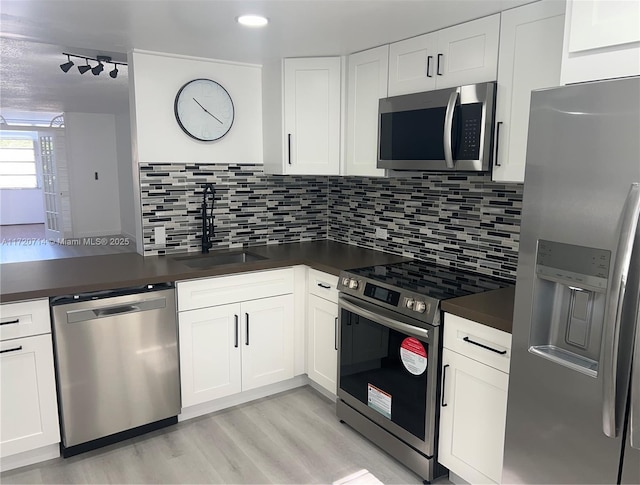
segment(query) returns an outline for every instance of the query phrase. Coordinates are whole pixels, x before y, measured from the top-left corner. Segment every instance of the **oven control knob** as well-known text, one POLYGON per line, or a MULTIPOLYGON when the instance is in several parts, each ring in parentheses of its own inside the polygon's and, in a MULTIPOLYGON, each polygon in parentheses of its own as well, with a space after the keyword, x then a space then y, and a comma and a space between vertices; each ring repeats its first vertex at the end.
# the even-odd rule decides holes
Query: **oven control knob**
POLYGON ((410 309, 414 309, 415 301, 413 298, 408 298, 405 303, 406 308, 410 309))
POLYGON ((342 280, 342 285, 346 287, 350 286, 349 285, 350 278, 346 277, 343 277, 342 280))
POLYGON ((349 284, 350 285, 348 285, 350 289, 357 289, 359 285, 359 284, 358 280, 354 279, 350 279, 349 284))
POLYGON ((416 301, 415 304, 414 310, 417 312, 424 313, 426 309, 426 305, 424 301, 416 301))

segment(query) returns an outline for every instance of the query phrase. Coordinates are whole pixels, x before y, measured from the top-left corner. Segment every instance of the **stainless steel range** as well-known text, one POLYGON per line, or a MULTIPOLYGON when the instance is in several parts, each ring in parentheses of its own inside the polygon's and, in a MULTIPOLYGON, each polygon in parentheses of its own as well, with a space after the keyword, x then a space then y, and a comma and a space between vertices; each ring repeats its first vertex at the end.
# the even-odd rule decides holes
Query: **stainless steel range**
POLYGON ((337 415, 341 419, 429 482, 448 473, 437 461, 437 441, 439 418, 441 339, 442 333, 440 304, 442 300, 509 286, 507 282, 476 274, 457 271, 420 261, 410 261, 386 265, 369 267, 342 272, 339 279, 339 362, 337 415))

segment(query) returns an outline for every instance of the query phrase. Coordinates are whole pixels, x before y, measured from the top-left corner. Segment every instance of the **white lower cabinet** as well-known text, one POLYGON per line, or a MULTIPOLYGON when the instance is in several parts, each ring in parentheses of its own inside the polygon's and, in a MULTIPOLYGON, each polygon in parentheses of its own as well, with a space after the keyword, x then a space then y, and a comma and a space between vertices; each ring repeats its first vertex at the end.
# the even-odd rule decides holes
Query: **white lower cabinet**
POLYGON ((284 269, 263 272, 189 281, 178 283, 178 308, 190 308, 194 305, 205 305, 204 301, 221 304, 186 310, 178 312, 179 328, 182 408, 206 402, 288 379, 294 377, 294 316, 293 269, 284 269), (269 296, 269 287, 275 295, 269 296), (258 299, 246 299, 258 295, 258 299), (252 287, 257 291, 246 291, 252 287))
POLYGON ((446 313, 444 345, 442 365, 442 396, 440 404, 440 428, 438 454, 438 461, 448 469, 468 482, 473 484, 501 482, 508 385, 508 366, 510 350, 510 334, 446 313), (464 355, 465 349, 469 347, 469 355, 464 355))
POLYGON ((332 275, 309 269, 307 312, 307 374, 310 379, 334 395, 337 393, 337 377, 338 305, 337 276, 332 275))
POLYGON ((2 342, 0 342, 0 455, 2 459, 2 470, 25 465, 34 461, 16 461, 15 466, 4 460, 8 457, 14 458, 18 454, 31 452, 41 448, 59 443, 60 439, 58 414, 48 300, 4 304, 0 308, 0 321, 2 325, 2 342), (28 335, 35 332, 41 333, 37 335, 28 335), (18 334, 20 338, 11 338, 18 334))
POLYGON ((310 294, 308 304, 308 367, 307 371, 309 378, 317 383, 335 395, 337 390, 337 332, 338 304, 310 294))
POLYGON ((240 337, 239 333, 240 303, 180 312, 179 317, 181 390, 182 406, 186 407, 241 392, 241 350, 239 342, 240 337))

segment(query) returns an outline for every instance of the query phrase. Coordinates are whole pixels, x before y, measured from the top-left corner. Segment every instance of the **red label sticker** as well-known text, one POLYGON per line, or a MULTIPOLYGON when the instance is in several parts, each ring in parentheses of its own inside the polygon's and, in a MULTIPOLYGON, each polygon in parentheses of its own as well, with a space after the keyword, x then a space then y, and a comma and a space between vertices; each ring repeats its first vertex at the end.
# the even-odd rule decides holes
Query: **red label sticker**
POLYGON ((422 343, 417 338, 409 337, 403 340, 400 350, 400 358, 405 368, 413 375, 420 375, 427 369, 427 353, 422 343))

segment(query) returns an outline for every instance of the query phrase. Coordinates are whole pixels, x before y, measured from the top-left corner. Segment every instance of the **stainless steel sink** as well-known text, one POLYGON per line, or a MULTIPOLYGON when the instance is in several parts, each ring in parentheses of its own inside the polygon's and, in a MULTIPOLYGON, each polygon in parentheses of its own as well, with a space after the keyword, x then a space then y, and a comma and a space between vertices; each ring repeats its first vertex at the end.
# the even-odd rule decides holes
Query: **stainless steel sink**
POLYGON ((208 254, 196 256, 188 256, 173 258, 175 260, 191 268, 198 269, 203 269, 215 266, 253 262, 267 259, 265 257, 245 251, 237 251, 235 252, 227 252, 221 253, 213 252, 208 254))

